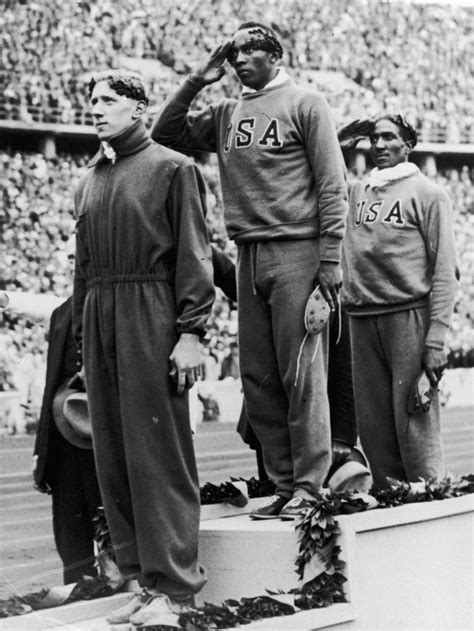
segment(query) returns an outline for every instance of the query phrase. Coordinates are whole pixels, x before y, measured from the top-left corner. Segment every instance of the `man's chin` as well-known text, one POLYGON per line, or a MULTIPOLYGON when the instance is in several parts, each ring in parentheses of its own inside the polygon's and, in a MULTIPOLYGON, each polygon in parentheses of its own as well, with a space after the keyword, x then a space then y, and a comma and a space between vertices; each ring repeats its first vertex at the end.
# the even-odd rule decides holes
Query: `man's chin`
POLYGON ((99 125, 95 127, 95 129, 96 133, 100 140, 108 140, 112 135, 109 128, 108 130, 106 125, 99 125))
POLYGON ((112 136, 108 133, 99 129, 100 130, 96 130, 97 135, 100 140, 103 141, 108 141, 111 137, 112 136))
POLYGON ((254 89, 253 85, 246 81, 242 81, 240 78, 240 81, 242 85, 243 86, 250 89, 254 89))
POLYGON ((379 159, 381 160, 376 160, 375 162, 378 169, 383 169, 391 167, 390 161, 386 159, 379 159))
POLYGON ((238 77, 241 84, 246 87, 251 89, 255 89, 254 88, 251 76, 248 72, 244 72, 243 74, 238 74, 238 77))

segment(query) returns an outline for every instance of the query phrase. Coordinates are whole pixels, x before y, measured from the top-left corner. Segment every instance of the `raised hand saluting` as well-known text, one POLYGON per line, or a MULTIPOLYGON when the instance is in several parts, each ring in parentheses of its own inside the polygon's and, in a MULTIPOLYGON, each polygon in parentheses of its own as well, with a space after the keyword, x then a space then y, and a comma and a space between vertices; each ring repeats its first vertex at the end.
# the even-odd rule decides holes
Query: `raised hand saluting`
POLYGON ((228 40, 227 42, 216 47, 211 53, 203 65, 199 67, 192 73, 192 77, 202 82, 206 85, 219 81, 225 73, 225 68, 224 64, 227 58, 232 42, 228 40))

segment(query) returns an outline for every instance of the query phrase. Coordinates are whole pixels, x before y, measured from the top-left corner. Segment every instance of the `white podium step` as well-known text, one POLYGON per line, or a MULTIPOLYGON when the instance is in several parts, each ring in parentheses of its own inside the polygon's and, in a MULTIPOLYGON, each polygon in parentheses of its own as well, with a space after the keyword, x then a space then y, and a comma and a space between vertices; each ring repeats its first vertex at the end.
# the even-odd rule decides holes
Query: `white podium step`
POLYGON ((208 581, 198 596, 200 601, 219 603, 230 598, 238 599, 246 597, 265 595, 268 591, 287 591, 298 586, 295 562, 298 548, 296 535, 293 522, 277 520, 252 521, 246 513, 238 516, 203 521, 201 525, 200 550, 200 559, 208 571, 208 581))

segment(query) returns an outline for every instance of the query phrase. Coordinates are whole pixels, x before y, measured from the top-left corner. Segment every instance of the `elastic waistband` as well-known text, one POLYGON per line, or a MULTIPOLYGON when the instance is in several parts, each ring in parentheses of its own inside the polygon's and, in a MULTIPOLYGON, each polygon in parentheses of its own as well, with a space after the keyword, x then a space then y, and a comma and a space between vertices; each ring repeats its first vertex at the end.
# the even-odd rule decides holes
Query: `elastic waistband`
POLYGON ((382 305, 374 305, 358 306, 346 305, 346 310, 348 314, 355 317, 380 316, 413 309, 423 308, 429 305, 429 295, 406 303, 382 305))
POLYGON ((291 222, 279 224, 273 224, 234 232, 230 237, 238 245, 251 242, 278 241, 315 239, 320 236, 319 220, 317 218, 308 220, 291 222))
POLYGON ((86 286, 88 288, 100 285, 105 285, 122 283, 135 282, 168 282, 171 280, 169 275, 165 273, 154 273, 150 274, 127 274, 121 275, 101 276, 93 278, 87 281, 86 286))

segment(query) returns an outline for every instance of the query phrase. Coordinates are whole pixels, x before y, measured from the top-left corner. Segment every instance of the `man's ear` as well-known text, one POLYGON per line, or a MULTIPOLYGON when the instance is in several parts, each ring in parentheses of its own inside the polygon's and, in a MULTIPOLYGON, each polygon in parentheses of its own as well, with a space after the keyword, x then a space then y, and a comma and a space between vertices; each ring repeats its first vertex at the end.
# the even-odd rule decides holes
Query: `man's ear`
POLYGON ((147 104, 143 101, 137 101, 133 115, 132 114, 133 118, 139 118, 146 112, 147 108, 147 104))
POLYGON ((412 152, 413 148, 413 144, 412 141, 408 140, 406 142, 405 140, 406 150, 406 154, 408 155, 412 152))

